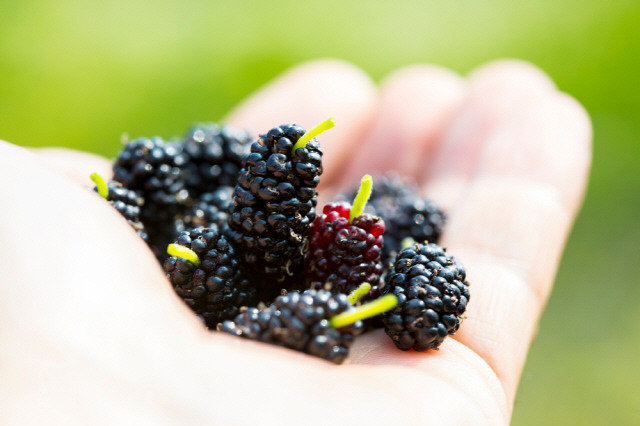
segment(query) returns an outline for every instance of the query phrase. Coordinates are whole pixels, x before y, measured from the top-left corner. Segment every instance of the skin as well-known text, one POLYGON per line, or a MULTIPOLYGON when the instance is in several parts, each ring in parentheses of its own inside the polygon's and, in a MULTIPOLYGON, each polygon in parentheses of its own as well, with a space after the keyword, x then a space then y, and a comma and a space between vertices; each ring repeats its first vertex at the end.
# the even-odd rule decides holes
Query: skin
POLYGON ((97 171, 109 177, 109 162, 90 154, 58 149, 28 150, 0 141, 0 190, 4 220, 0 221, 0 264, 3 272, 0 295, 0 424, 49 423, 241 424, 249 422, 323 424, 427 423, 432 424, 508 424, 523 364, 549 293, 567 236, 583 197, 590 161, 591 125, 587 114, 575 100, 557 90, 546 74, 524 62, 500 61, 481 66, 465 78, 437 66, 417 65, 396 70, 377 87, 360 69, 339 61, 315 61, 293 68, 246 100, 225 119, 227 123, 261 131, 292 120, 308 128, 328 117, 335 117, 338 126, 319 137, 325 153, 325 172, 320 190, 325 202, 332 191, 356 183, 362 175, 396 168, 417 178, 427 195, 445 207, 451 217, 440 243, 466 264, 472 297, 460 332, 445 340, 439 351, 401 352, 380 330, 357 338, 347 364, 339 366, 297 352, 206 331, 174 293, 155 259, 115 210, 88 189, 90 172, 97 171))

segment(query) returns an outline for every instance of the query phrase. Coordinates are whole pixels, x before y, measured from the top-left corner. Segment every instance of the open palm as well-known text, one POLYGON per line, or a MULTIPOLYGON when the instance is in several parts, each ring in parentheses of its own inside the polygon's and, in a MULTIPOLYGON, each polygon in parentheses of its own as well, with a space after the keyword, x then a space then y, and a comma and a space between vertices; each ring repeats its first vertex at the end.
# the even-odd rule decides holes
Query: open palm
POLYGON ((316 61, 295 68, 255 94, 231 114, 225 122, 260 132, 289 121, 308 128, 330 116, 336 119, 337 127, 319 137, 325 153, 320 205, 329 199, 333 191, 356 184, 362 175, 394 169, 417 178, 425 194, 444 207, 450 218, 440 243, 465 264, 472 297, 460 332, 444 341, 439 351, 400 352, 381 330, 358 337, 346 364, 337 366, 301 353, 207 331, 175 294, 151 253, 113 208, 87 189, 93 170, 109 176, 109 163, 89 154, 49 149, 33 152, 0 142, 0 196, 1 202, 0 245, 0 423, 70 423, 236 424, 240 423, 369 424, 412 422, 435 424, 508 424, 522 367, 541 312, 548 297, 567 234, 581 202, 590 162, 590 122, 580 104, 558 91, 542 72, 522 62, 504 61, 483 66, 466 79, 434 66, 413 66, 393 72, 378 88, 356 67, 336 61, 316 61))

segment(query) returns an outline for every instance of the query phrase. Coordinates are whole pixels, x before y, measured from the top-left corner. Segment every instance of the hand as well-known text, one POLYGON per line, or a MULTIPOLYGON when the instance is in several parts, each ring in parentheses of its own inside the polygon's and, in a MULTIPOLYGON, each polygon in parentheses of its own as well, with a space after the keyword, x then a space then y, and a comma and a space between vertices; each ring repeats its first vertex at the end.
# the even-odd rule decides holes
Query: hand
POLYGON ((355 185, 363 174, 395 169, 416 176, 427 195, 446 208, 450 218, 440 244, 465 263, 472 297, 459 333, 446 339, 438 352, 399 352, 381 330, 357 338, 347 364, 339 366, 293 351, 207 331, 174 293, 154 257, 114 209, 89 190, 89 174, 95 170, 109 176, 107 161, 88 154, 57 150, 30 151, 0 142, 1 247, 0 326, 0 423, 114 423, 229 424, 256 422, 270 423, 403 424, 508 424, 523 363, 549 293, 568 232, 581 201, 589 168, 591 130, 588 116, 575 100, 557 91, 546 75, 528 64, 502 61, 483 66, 464 80, 446 69, 419 65, 396 71, 377 89, 361 71, 339 61, 320 61, 299 66, 256 93, 227 118, 228 123, 261 131, 292 120, 308 128, 328 117, 335 117, 338 126, 320 137, 326 166, 320 190, 323 204, 334 189, 355 185))

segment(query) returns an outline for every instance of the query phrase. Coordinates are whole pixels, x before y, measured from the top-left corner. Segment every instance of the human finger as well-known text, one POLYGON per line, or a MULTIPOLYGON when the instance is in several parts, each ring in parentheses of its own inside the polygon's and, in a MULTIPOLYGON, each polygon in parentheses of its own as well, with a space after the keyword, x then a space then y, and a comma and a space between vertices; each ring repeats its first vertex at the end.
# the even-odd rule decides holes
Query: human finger
POLYGON ((96 154, 69 149, 63 148, 37 148, 32 150, 47 166, 60 173, 65 175, 77 183, 84 185, 92 185, 89 178, 90 174, 96 172, 106 179, 110 179, 112 173, 110 161, 96 154))
POLYGON ((29 328, 29 324, 45 320, 53 327, 57 320, 66 321, 85 315, 83 321, 90 322, 111 303, 109 310, 123 316, 125 311, 133 317, 144 314, 150 305, 155 305, 159 316, 166 309, 188 312, 176 297, 151 252, 121 216, 94 192, 76 185, 69 179, 52 171, 40 157, 29 151, 0 141, 0 191, 3 201, 3 219, 0 223, 0 234, 5 243, 0 248, 0 266, 6 270, 4 276, 11 286, 1 286, 2 316, 9 323, 21 317, 21 325, 29 328))
POLYGON ((339 184, 351 187, 365 174, 380 174, 390 170, 397 170, 404 175, 417 177, 421 172, 430 154, 437 137, 447 123, 448 119, 465 97, 466 91, 466 81, 454 72, 442 67, 431 65, 414 65, 397 70, 383 80, 380 89, 380 99, 375 117, 370 128, 352 157, 352 161, 339 184))
POLYGON ((546 98, 532 102, 507 117, 491 132, 481 150, 474 174, 459 204, 453 212, 441 242, 451 254, 460 258, 467 268, 472 294, 465 322, 455 338, 472 349, 486 360, 501 380, 509 397, 513 399, 528 349, 540 315, 548 297, 567 236, 582 199, 590 163, 591 126, 588 116, 582 107, 567 95, 556 93, 546 98))
POLYGON ((471 176, 485 140, 495 127, 501 123, 503 117, 519 109, 524 108, 530 103, 543 98, 554 92, 554 85, 550 78, 536 67, 523 61, 507 60, 500 60, 482 66, 472 72, 469 77, 467 97, 452 117, 447 127, 439 136, 432 154, 425 162, 421 179, 425 186, 424 193, 435 200, 446 210, 452 209, 464 190, 471 176))

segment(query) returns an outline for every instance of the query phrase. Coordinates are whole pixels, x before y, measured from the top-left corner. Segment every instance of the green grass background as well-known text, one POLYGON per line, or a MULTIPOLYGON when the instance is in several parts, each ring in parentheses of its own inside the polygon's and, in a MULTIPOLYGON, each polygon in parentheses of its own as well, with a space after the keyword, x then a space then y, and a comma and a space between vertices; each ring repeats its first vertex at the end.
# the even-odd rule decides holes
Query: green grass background
POLYGON ((640 279, 640 1, 425 1, 327 0, 321 3, 279 0, 267 2, 169 1, 114 0, 109 2, 0 0, 0 138, 28 146, 62 145, 113 156, 118 151, 120 134, 125 131, 133 136, 158 134, 167 137, 180 133, 193 121, 218 119, 242 98, 292 64, 318 57, 340 57, 358 64, 377 80, 398 66, 421 62, 439 63, 465 73, 482 63, 496 58, 513 57, 531 61, 547 71, 562 89, 579 99, 591 114, 595 131, 594 164, 586 202, 567 247, 554 290, 527 363, 514 409, 514 424, 640 424, 640 279))

